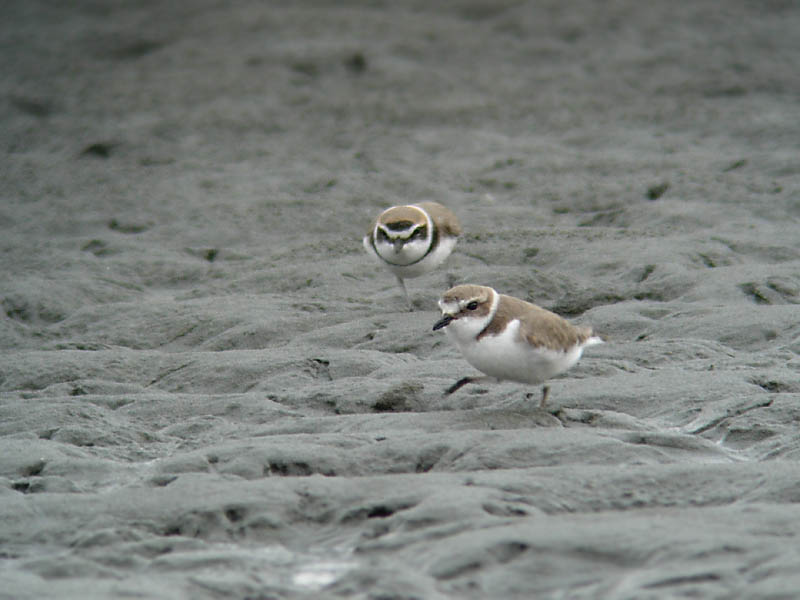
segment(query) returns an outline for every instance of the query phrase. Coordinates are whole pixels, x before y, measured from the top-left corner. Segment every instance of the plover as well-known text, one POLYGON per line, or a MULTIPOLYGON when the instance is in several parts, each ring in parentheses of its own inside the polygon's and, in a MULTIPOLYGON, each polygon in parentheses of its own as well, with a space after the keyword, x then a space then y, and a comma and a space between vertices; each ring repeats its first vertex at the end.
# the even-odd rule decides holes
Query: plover
MULTIPOLYGON (((486 375, 481 377, 464 377, 448 388, 444 394, 451 394, 468 383, 506 380, 530 384, 539 384, 575 365, 586 347, 601 343, 602 339, 593 333, 592 328, 574 326, 562 317, 543 308, 516 298, 499 294, 491 287, 475 285, 459 285, 445 292, 438 303, 443 317, 433 326, 433 330, 444 329, 447 336, 461 351, 466 361, 486 375)), ((544 408, 549 392, 549 387, 544 384, 540 406, 544 408)))
POLYGON ((431 271, 443 262, 451 253, 461 232, 461 226, 455 214, 443 205, 435 202, 424 202, 417 204, 391 207, 380 214, 363 240, 363 244, 368 253, 374 256, 396 276, 410 309, 413 309, 404 283, 404 279, 417 277, 431 271))

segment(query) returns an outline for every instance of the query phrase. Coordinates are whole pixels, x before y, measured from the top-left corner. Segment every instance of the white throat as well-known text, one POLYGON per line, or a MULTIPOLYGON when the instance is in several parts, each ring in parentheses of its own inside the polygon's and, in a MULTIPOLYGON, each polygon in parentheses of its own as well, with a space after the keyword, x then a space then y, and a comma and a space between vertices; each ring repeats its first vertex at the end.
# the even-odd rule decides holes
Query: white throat
MULTIPOLYGON (((460 347, 460 346, 474 343, 477 337, 491 322, 496 314, 499 302, 499 296, 496 291, 492 290, 492 295, 489 313, 481 317, 465 315, 452 321, 445 327, 445 334, 460 347)), ((465 307, 457 305, 440 303, 440 306, 444 314, 455 314, 465 307)))

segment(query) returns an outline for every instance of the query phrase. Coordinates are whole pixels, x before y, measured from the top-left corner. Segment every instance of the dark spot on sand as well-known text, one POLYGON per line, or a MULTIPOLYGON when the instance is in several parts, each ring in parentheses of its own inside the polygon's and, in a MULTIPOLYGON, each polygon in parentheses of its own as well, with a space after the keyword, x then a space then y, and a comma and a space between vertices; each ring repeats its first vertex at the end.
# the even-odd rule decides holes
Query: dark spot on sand
POLYGON ((285 461, 270 461, 268 465, 268 473, 273 475, 286 476, 310 476, 314 471, 308 463, 301 461, 285 461))
POLYGON ((367 514, 367 518, 386 518, 394 514, 395 510, 392 509, 386 506, 379 505, 372 508, 367 514))
POLYGON ((318 358, 311 358, 307 360, 307 365, 304 371, 315 379, 322 379, 328 381, 332 381, 333 379, 330 373, 330 361, 318 358))
POLYGON ((644 300, 650 300, 658 302, 664 302, 668 300, 668 297, 661 291, 651 291, 633 294, 633 299, 641 301, 644 300))
POLYGON ((106 159, 110 157, 112 150, 115 146, 115 144, 108 142, 96 142, 85 147, 81 152, 81 156, 91 156, 106 159))
POLYGON ((742 86, 734 85, 733 86, 714 88, 705 91, 705 96, 709 98, 740 97, 744 96, 748 93, 748 89, 742 86))
POLYGON ((415 472, 420 473, 429 471, 438 463, 441 458, 450 448, 444 445, 440 446, 430 447, 422 450, 415 466, 415 472))
POLYGON ((757 378, 754 378, 749 381, 770 393, 775 393, 792 392, 796 390, 790 385, 780 381, 757 378))
POLYGON ((356 521, 360 521, 364 519, 387 518, 398 512, 412 508, 416 506, 416 502, 404 501, 400 501, 395 503, 387 503, 370 506, 356 508, 345 514, 341 520, 344 523, 356 521))
POLYGON ((455 565, 441 572, 434 575, 437 579, 441 579, 445 580, 460 577, 472 572, 479 570, 483 565, 483 563, 479 561, 475 560, 460 564, 455 565))
POLYGON ((313 62, 309 61, 296 61, 290 65, 291 70, 297 73, 305 75, 309 77, 316 77, 319 73, 319 69, 318 65, 313 62))
POLYGON ((771 277, 767 279, 766 287, 783 297, 783 299, 792 302, 800 293, 800 287, 790 279, 781 277, 771 277))
POLYGON ((49 102, 35 99, 18 96, 11 96, 10 101, 13 106, 22 112, 38 118, 48 117, 52 112, 52 107, 49 102))
POLYGON ((705 254, 697 254, 704 266, 708 268, 716 268, 717 265, 714 259, 709 256, 705 254))
POLYGON ((160 475, 154 477, 150 480, 151 484, 158 487, 165 487, 177 480, 178 476, 176 475, 160 475))
POLYGON ((583 28, 576 26, 570 26, 562 29, 558 37, 563 41, 568 44, 573 44, 577 42, 585 36, 585 32, 583 28))
POLYGON ((646 196, 649 200, 653 201, 658 199, 668 190, 670 186, 669 182, 663 182, 652 186, 648 188, 646 196))
POLYGON ((149 225, 138 223, 124 223, 113 217, 108 223, 109 229, 122 233, 129 234, 137 234, 149 230, 149 225))
POLYGON ((2 307, 7 317, 13 320, 25 322, 31 320, 33 316, 27 303, 19 299, 9 298, 4 298, 2 301, 2 307))
POLYGON ((757 304, 773 304, 759 289, 759 286, 752 282, 748 282, 739 285, 739 288, 757 304))
POLYGON ((108 244, 104 241, 99 239, 92 239, 86 243, 81 247, 81 251, 90 252, 96 256, 101 256, 106 255, 112 253, 112 250, 108 248, 108 244))
POLYGON ((139 58, 160 49, 164 44, 161 42, 143 39, 139 39, 127 43, 114 48, 109 51, 109 56, 114 59, 119 60, 130 60, 139 58))
POLYGON ((540 250, 539 248, 534 247, 530 247, 523 250, 523 258, 526 260, 530 260, 537 256, 540 250))
POLYGON ((231 522, 234 523, 242 520, 246 515, 246 510, 242 507, 229 507, 224 512, 225 517, 231 522))
POLYGON ((411 402, 416 401, 417 396, 425 387, 420 383, 413 382, 399 385, 383 393, 373 405, 373 410, 377 412, 405 412, 411 410, 411 402))
POLYGON ((430 471, 436 463, 436 461, 426 460, 420 459, 415 466, 415 473, 421 473, 430 471))
POLYGON ((345 60, 345 65, 351 72, 359 74, 363 73, 367 67, 367 62, 365 57, 363 53, 359 52, 356 52, 351 55, 345 60))
POLYGON ((528 544, 521 542, 512 541, 510 542, 504 542, 497 544, 489 549, 489 553, 500 563, 505 563, 514 559, 524 552, 529 548, 528 544))
POLYGON ((655 270, 657 266, 650 264, 645 266, 639 279, 639 283, 645 281, 655 270))
POLYGON ((37 476, 41 474, 46 464, 45 460, 40 460, 35 462, 21 468, 20 471, 21 475, 28 477, 37 476))
POLYGON ((730 164, 730 165, 723 169, 723 172, 729 172, 740 168, 747 165, 748 161, 745 159, 740 159, 730 164))
POLYGON ((515 158, 512 157, 505 159, 495 161, 492 167, 494 169, 503 169, 514 165, 518 162, 515 158))
POLYGON ((26 494, 30 492, 31 485, 29 481, 20 481, 12 483, 11 488, 16 491, 26 494))
POLYGON ((139 165, 145 167, 151 167, 171 164, 175 162, 175 158, 164 156, 144 156, 138 159, 139 165))
POLYGON ((481 506, 485 512, 493 516, 504 517, 512 516, 517 517, 527 516, 528 512, 522 509, 509 505, 501 505, 486 503, 481 506))
POLYGON ((678 586, 690 584, 695 584, 713 581, 717 581, 721 579, 720 575, 713 573, 702 573, 690 575, 682 576, 668 578, 644 585, 644 588, 651 589, 655 589, 664 587, 668 587, 672 588, 678 586))

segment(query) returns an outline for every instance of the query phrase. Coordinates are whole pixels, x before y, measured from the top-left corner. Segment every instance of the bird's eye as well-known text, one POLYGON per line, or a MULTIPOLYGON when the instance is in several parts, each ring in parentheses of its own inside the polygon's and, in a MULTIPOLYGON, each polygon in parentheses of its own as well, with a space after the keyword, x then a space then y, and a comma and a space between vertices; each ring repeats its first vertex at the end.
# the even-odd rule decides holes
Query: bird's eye
POLYGON ((476 301, 472 301, 466 305, 466 308, 469 310, 476 310, 478 307, 478 302, 476 301))
POLYGON ((384 230, 380 229, 379 229, 377 233, 377 237, 379 241, 388 241, 388 236, 384 230))
POLYGON ((427 228, 423 226, 415 230, 411 237, 411 239, 421 239, 425 238, 427 234, 426 229, 427 228))

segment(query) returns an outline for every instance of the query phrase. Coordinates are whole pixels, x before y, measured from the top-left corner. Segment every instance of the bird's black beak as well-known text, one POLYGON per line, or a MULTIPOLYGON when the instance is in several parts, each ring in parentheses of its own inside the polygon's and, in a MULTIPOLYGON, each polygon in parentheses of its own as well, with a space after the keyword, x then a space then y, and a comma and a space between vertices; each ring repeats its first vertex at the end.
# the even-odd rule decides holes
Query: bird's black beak
POLYGON ((442 328, 448 325, 452 321, 454 320, 454 317, 449 315, 445 315, 438 321, 434 324, 433 329, 434 331, 442 328))
POLYGON ((393 245, 395 253, 399 253, 403 249, 405 242, 405 240, 398 238, 393 241, 393 245))

